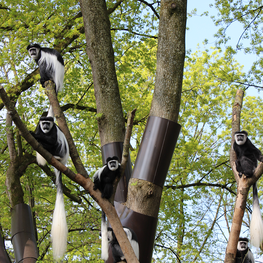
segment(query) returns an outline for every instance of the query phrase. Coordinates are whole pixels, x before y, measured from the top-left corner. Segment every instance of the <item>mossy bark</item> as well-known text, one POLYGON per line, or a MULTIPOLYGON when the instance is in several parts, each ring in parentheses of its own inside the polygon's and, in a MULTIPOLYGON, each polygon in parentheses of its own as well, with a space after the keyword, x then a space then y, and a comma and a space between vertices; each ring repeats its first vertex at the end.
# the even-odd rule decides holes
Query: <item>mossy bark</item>
POLYGON ((87 46, 87 53, 91 64, 92 70, 98 117, 97 116, 100 138, 101 142, 101 146, 113 142, 124 142, 125 127, 117 79, 114 61, 114 53, 112 45, 110 30, 110 23, 105 1, 101 0, 80 0, 83 16, 87 46))

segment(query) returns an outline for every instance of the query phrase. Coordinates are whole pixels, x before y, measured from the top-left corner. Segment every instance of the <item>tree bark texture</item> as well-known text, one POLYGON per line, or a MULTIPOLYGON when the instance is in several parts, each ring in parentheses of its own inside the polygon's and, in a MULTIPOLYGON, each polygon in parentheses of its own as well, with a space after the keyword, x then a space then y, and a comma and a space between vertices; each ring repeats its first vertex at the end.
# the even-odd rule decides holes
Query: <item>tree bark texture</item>
POLYGON ((10 205, 12 208, 16 205, 22 203, 24 203, 23 197, 24 193, 20 182, 20 175, 21 175, 18 168, 20 164, 18 155, 17 154, 15 146, 13 129, 12 124, 12 119, 8 112, 7 111, 6 118, 6 127, 7 141, 9 152, 10 160, 10 164, 7 170, 6 175, 6 183, 8 198, 9 196, 10 205))
POLYGON ((97 116, 101 142, 101 146, 113 142, 123 142, 124 138, 125 128, 121 102, 119 92, 114 60, 114 53, 112 45, 110 30, 110 23, 105 1, 103 0, 80 0, 84 23, 87 46, 87 53, 91 64, 92 70, 98 117, 97 116))
MULTIPOLYGON (((133 177, 130 181, 126 206, 115 201, 115 206, 123 226, 131 227, 138 236, 140 248, 140 262, 151 262, 152 253, 162 189, 168 170, 180 128, 177 123, 179 112, 182 85, 185 50, 186 9, 187 1, 176 0, 172 1, 162 0, 161 9, 157 62, 156 83, 150 115, 140 150, 137 157, 133 177)), ((91 62, 98 116, 98 122, 102 148, 104 152, 105 146, 119 142, 123 142, 124 134, 124 124, 122 110, 114 64, 114 57, 110 33, 110 24, 104 0, 82 0, 81 5, 87 43, 87 53, 91 62)), ((113 261, 109 258, 108 263, 113 261)))
POLYGON ((185 54, 185 34, 186 22, 187 0, 162 0, 161 5, 159 25, 157 60, 156 78, 155 87, 150 114, 152 116, 157 116, 171 120, 175 122, 178 120, 182 86, 183 73, 185 54))

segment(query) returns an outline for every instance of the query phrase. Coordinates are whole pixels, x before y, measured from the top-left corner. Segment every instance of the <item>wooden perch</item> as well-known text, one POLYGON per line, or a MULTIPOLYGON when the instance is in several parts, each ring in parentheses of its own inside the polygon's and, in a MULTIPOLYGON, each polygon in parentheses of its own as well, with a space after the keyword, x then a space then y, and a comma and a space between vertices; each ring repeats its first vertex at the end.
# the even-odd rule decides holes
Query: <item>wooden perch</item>
POLYGON ((124 141, 122 156, 121 165, 121 176, 119 177, 122 177, 125 171, 126 165, 128 160, 130 144, 130 140, 132 132, 133 123, 135 115, 137 109, 135 109, 131 112, 128 112, 128 117, 126 131, 124 141))
POLYGON ((110 201, 113 205, 114 201, 115 193, 119 182, 122 177, 123 177, 128 160, 130 144, 130 140, 132 132, 133 123, 136 111, 136 109, 135 108, 132 112, 128 112, 127 126, 126 129, 124 141, 123 148, 121 163, 120 171, 120 175, 117 179, 116 177, 113 187, 113 193, 110 199, 110 201))
POLYGON ((93 183, 90 178, 86 178, 80 174, 76 174, 60 162, 41 146, 30 133, 27 129, 25 125, 20 118, 17 112, 13 106, 3 87, 0 84, 0 96, 9 114, 24 138, 33 148, 33 149, 37 151, 52 165, 57 169, 63 173, 69 178, 84 188, 90 195, 99 205, 105 213, 118 240, 125 257, 128 263, 139 263, 130 243, 127 238, 117 214, 115 209, 107 199, 103 199, 99 190, 93 191, 93 183))

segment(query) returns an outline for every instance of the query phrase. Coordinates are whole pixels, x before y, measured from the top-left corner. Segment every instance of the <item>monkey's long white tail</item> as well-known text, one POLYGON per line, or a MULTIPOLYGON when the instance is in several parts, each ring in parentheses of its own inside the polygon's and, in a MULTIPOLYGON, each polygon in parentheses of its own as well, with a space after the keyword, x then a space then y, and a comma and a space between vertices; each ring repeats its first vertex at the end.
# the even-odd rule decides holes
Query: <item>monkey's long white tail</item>
POLYGON ((108 235, 106 217, 104 211, 102 211, 101 224, 101 259, 105 261, 107 260, 109 256, 108 251, 108 235))
POLYGON ((45 166, 47 162, 45 158, 44 160, 44 157, 37 152, 36 153, 36 159, 38 164, 44 166, 45 166))
POLYGON ((50 105, 48 110, 47 117, 53 117, 54 119, 54 114, 52 105, 50 105))
POLYGON ((263 224, 260 209, 258 197, 257 188, 256 182, 253 186, 253 210, 251 218, 250 227, 250 236, 251 244, 256 247, 260 247, 263 241, 263 224))
POLYGON ((55 208, 53 214, 53 218, 51 232, 52 243, 53 253, 53 257, 56 261, 57 260, 63 257, 64 253, 66 252, 67 242, 67 238, 68 230, 67 226, 65 209, 64 204, 64 200, 62 188, 62 176, 60 172, 56 169, 55 168, 56 179, 57 193, 56 197, 55 208))

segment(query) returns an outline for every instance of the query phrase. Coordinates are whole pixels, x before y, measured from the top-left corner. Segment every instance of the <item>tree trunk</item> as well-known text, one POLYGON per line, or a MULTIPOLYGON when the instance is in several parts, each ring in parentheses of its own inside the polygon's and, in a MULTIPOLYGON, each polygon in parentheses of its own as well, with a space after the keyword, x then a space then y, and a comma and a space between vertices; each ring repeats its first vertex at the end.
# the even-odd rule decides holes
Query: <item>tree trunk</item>
MULTIPOLYGON (((120 203, 121 198, 115 202, 115 207, 121 219, 122 225, 130 227, 134 230, 138 237, 140 248, 140 262, 146 263, 151 261, 159 208, 163 186, 168 170, 180 128, 177 123, 179 112, 182 84, 185 50, 186 11, 187 1, 176 0, 172 1, 162 0, 161 5, 157 60, 156 85, 150 114, 136 161, 132 178, 129 183, 127 201, 126 206, 120 203)), ((81 5, 87 43, 87 53, 91 63, 97 107, 99 130, 104 161, 110 154, 121 150, 124 134, 124 123, 114 64, 114 57, 111 40, 109 20, 104 0, 82 0, 81 5)), ((121 196, 125 195, 127 180, 117 190, 117 195, 122 190, 121 196)), ((112 262, 111 258, 106 262, 112 262)))
POLYGON ((32 262, 36 262, 38 257, 38 250, 36 242, 35 234, 36 234, 34 226, 30 207, 25 204, 23 197, 24 193, 20 182, 20 178, 24 173, 27 167, 31 160, 24 160, 31 157, 27 156, 23 156, 21 150, 18 156, 15 146, 14 135, 12 127, 12 119, 8 112, 6 118, 6 119, 6 127, 7 141, 9 150, 10 160, 10 164, 6 173, 6 181, 7 191, 10 203, 12 215, 12 236, 11 240, 13 245, 16 262, 26 262, 25 260, 32 262))

